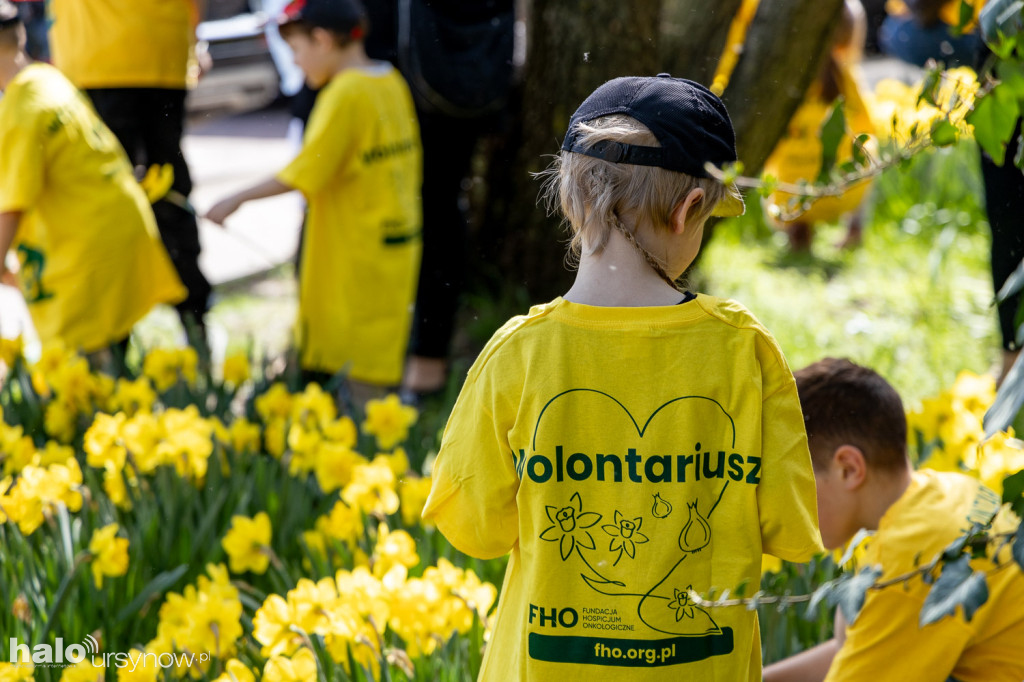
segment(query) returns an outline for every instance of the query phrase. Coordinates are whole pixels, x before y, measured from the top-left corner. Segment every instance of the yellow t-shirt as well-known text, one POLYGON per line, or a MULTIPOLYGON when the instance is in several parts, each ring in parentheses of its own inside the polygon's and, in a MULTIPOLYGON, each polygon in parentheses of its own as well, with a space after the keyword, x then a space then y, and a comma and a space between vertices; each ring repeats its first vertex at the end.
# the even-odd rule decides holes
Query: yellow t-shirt
MULTIPOLYGON (((811 86, 805 99, 788 123, 786 132, 765 163, 764 172, 772 175, 782 182, 797 184, 802 180, 814 184, 820 171, 822 154, 821 129, 834 103, 821 99, 821 83, 815 82, 811 86)), ((843 111, 849 133, 844 135, 837 150, 837 162, 848 161, 853 155, 853 137, 864 133, 874 135, 874 128, 852 65, 840 62, 838 70, 840 92, 844 99, 843 111)), ((862 181, 850 187, 839 197, 826 197, 813 202, 810 208, 800 216, 799 220, 810 223, 818 221, 834 221, 858 207, 870 185, 870 181, 862 181)), ((784 211, 790 210, 788 204, 793 195, 777 190, 766 200, 777 205, 784 211)))
POLYGON ((795 382, 776 342, 748 311, 736 303, 702 295, 677 307, 606 308, 581 305, 559 298, 510 321, 495 334, 473 366, 448 422, 434 467, 432 489, 423 512, 461 552, 485 559, 512 551, 480 680, 659 680, 676 678, 718 682, 761 679, 761 656, 756 613, 745 608, 704 609, 693 605, 688 593, 759 585, 762 552, 801 562, 822 550, 817 524, 815 486, 795 382))
MULTIPOLYGON (((961 612, 921 628, 919 622, 921 608, 931 586, 915 578, 905 588, 898 586, 868 592, 862 611, 846 633, 846 641, 834 660, 826 680, 830 682, 870 680, 874 682, 944 682, 951 676, 960 682, 1019 682, 1024 679, 1024 576, 1011 559, 1004 568, 987 574, 989 598, 968 623, 961 612)), ((910 488, 887 510, 866 550, 864 562, 883 566, 882 581, 914 570, 917 555, 923 563, 931 560, 975 522, 985 522, 999 506, 999 497, 972 478, 956 473, 922 470, 914 473, 910 488)), ((993 571, 992 561, 978 560, 971 562, 976 571, 993 571)), ((998 531, 1011 519, 1000 517, 994 527, 998 531)))
POLYGON ((43 341, 59 339, 69 346, 89 353, 127 336, 133 325, 157 303, 182 301, 186 294, 160 241, 153 214, 144 193, 132 175, 127 158, 111 132, 95 114, 85 99, 57 69, 43 63, 25 67, 10 83, 0 102, 0 212, 24 211, 14 244, 21 262, 20 283, 39 336, 43 341))
POLYGON ((318 95, 299 155, 277 176, 280 181, 303 192, 309 207, 302 256, 297 334, 302 368, 333 373, 349 365, 349 376, 356 380, 383 385, 397 384, 401 378, 417 284, 421 250, 421 209, 422 157, 417 120, 409 89, 397 70, 385 63, 365 69, 346 69, 333 78, 318 95))
POLYGON ((189 59, 194 37, 194 13, 193 0, 50 0, 49 11, 53 21, 49 34, 53 62, 79 88, 153 87, 185 89, 189 59))

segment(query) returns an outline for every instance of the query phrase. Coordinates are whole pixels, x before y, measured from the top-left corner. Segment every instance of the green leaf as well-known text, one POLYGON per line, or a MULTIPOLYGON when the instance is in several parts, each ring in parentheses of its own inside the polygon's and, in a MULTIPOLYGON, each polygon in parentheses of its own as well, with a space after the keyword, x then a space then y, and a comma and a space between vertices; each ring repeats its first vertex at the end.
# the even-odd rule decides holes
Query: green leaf
POLYGON ((831 603, 831 596, 834 589, 835 581, 828 581, 817 588, 812 594, 805 611, 804 618, 812 621, 817 618, 819 606, 823 600, 827 600, 831 603))
POLYGON ((918 98, 917 104, 920 104, 922 100, 933 107, 940 108, 935 97, 941 82, 942 70, 936 67, 928 69, 925 73, 921 87, 921 92, 918 98))
POLYGON ((1009 372, 997 392, 995 400, 984 416, 984 441, 995 434, 1005 430, 1013 421, 1024 402, 1024 354, 1020 354, 1014 362, 1009 372))
POLYGON ((964 0, 960 0, 957 26, 953 27, 952 33, 958 36, 963 34, 966 27, 970 24, 974 17, 974 11, 973 6, 964 0))
POLYGON ((976 99, 974 108, 966 117, 966 121, 974 127, 975 138, 984 151, 989 154, 995 164, 1001 166, 1005 159, 1006 145, 1014 129, 1019 112, 1019 102, 1006 84, 998 84, 987 94, 976 99))
POLYGON ((843 110, 843 98, 839 97, 835 102, 821 128, 820 134, 822 146, 821 166, 817 182, 824 183, 828 181, 832 170, 836 163, 839 145, 846 130, 845 114, 843 110))
POLYGON ((936 120, 932 127, 930 134, 931 140, 934 145, 938 147, 945 147, 956 143, 959 135, 956 127, 945 118, 941 118, 936 120))
POLYGON ((1024 470, 1021 470, 1003 479, 1003 488, 1002 503, 1010 505, 1011 508, 1018 517, 1024 518, 1024 470))
POLYGON ((115 621, 119 624, 136 615, 148 601, 162 593, 176 583, 188 571, 188 564, 183 564, 172 570, 163 572, 154 577, 135 597, 130 603, 119 611, 115 621))
POLYGON ((1024 99, 1024 65, 1015 60, 1000 60, 995 67, 997 77, 1000 82, 1009 89, 1018 100, 1024 99))
POLYGON ((970 621, 977 609, 987 601, 989 595, 985 574, 971 569, 969 556, 963 555, 958 559, 944 565, 940 576, 929 592, 922 607, 919 622, 922 627, 935 622, 946 616, 954 615, 958 606, 962 607, 965 619, 970 621))
POLYGON ((865 146, 870 139, 870 135, 863 133, 855 138, 852 145, 852 156, 854 163, 858 166, 863 166, 867 164, 868 158, 865 150, 865 146))
POLYGON ((866 567, 855 574, 847 574, 837 580, 832 591, 827 597, 830 604, 838 606, 847 622, 852 625, 855 621, 864 603, 867 590, 874 585, 882 573, 881 567, 866 567))

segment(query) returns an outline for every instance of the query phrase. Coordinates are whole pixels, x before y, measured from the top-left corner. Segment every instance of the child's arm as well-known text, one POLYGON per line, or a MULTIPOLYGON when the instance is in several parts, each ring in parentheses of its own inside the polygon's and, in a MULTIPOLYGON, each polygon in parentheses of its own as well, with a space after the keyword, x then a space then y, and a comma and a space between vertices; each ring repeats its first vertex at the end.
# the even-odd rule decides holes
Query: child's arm
POLYGON ((271 178, 227 197, 218 202, 205 213, 203 217, 220 225, 244 203, 248 201, 279 195, 293 190, 293 188, 283 183, 276 178, 271 178))
POLYGON ((8 251, 13 243, 15 237, 21 220, 22 215, 22 211, 8 211, 0 213, 0 284, 6 284, 10 286, 16 286, 13 275, 5 269, 5 259, 8 251))

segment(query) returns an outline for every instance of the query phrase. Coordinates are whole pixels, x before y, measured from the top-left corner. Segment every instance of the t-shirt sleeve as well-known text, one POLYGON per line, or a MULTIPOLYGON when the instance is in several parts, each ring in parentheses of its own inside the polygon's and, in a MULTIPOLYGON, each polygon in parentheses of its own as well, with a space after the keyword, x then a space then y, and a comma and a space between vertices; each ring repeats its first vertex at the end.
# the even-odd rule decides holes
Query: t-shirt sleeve
POLYGON ((353 162, 358 148, 358 135, 368 129, 369 123, 365 113, 366 103, 357 97, 345 97, 345 92, 337 93, 326 89, 320 92, 323 99, 318 101, 310 118, 300 151, 294 158, 277 176, 278 180, 308 196, 318 193, 337 176, 343 167, 353 162))
POLYGON ((45 173, 43 140, 39 133, 40 118, 39 113, 9 102, 4 119, 0 121, 0 212, 24 211, 34 207, 43 189, 45 173))
POLYGON ((513 426, 501 415, 512 415, 509 406, 503 404, 487 371, 477 372, 475 367, 470 372, 445 429, 440 450, 433 466, 432 487, 423 511, 423 517, 433 521, 455 548, 468 555, 483 559, 498 557, 510 552, 519 536, 517 496, 520 481, 515 468, 512 450, 507 435, 513 426))
POLYGON ((922 628, 919 623, 922 600, 913 594, 907 594, 898 585, 869 593, 858 618, 847 628, 845 642, 833 660, 825 682, 859 682, 870 679, 876 682, 913 680, 917 682, 944 682, 948 679, 969 639, 970 631, 957 617, 948 617, 922 628))
POLYGON ((803 562, 824 551, 819 533, 816 500, 816 487, 803 418, 795 381, 781 354, 775 357, 773 352, 766 361, 763 385, 765 392, 762 408, 762 471, 757 493, 763 552, 790 561, 803 562))

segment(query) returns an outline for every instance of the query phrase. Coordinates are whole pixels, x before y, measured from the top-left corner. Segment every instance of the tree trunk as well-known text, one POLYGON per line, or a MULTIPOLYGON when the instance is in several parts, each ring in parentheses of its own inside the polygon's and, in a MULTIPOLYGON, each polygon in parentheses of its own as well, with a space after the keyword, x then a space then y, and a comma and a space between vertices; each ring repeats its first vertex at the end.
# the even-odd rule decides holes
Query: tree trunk
POLYGON ((762 0, 747 35, 743 53, 738 62, 723 97, 737 132, 737 149, 747 175, 758 173, 785 130, 789 120, 801 102, 828 49, 843 6, 843 0, 762 0))
MULTIPOLYGON (((663 0, 648 0, 533 0, 527 10, 528 47, 518 116, 499 148, 492 149, 487 174, 487 197, 478 238, 483 262, 496 265, 490 278, 504 293, 524 286, 532 301, 545 300, 565 291, 573 276, 564 263, 567 235, 537 202, 539 182, 530 175, 543 169, 558 150, 572 112, 595 87, 614 76, 653 75, 663 70, 709 84, 722 51, 731 18, 741 0, 719 0, 713 5, 703 0, 663 0), (667 38, 658 22, 663 18, 667 38), (666 51, 658 51, 664 37, 666 51)), ((725 96, 737 133, 738 152, 748 172, 758 172, 802 99, 827 47, 844 0, 762 0, 725 96)))
POLYGON ((564 292, 573 275, 564 264, 565 236, 556 218, 545 216, 543 207, 536 205, 540 183, 530 175, 543 169, 558 151, 571 115, 585 97, 604 81, 624 75, 657 73, 660 0, 621 2, 614 0, 532 0, 527 19, 528 42, 520 116, 502 150, 497 151, 498 163, 491 163, 487 211, 481 234, 488 246, 488 259, 498 259, 501 287, 525 285, 533 300, 542 300, 564 292))
POLYGON ((673 76, 686 78, 710 86, 720 57, 726 45, 727 34, 733 18, 743 0, 718 0, 714 2, 699 2, 692 0, 664 0, 662 29, 662 62, 673 76))

